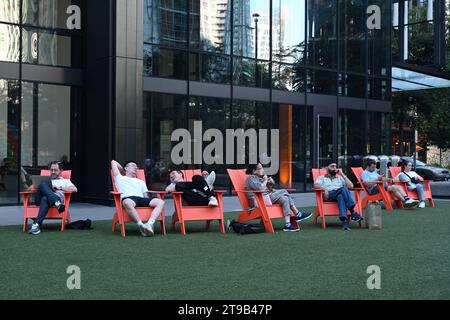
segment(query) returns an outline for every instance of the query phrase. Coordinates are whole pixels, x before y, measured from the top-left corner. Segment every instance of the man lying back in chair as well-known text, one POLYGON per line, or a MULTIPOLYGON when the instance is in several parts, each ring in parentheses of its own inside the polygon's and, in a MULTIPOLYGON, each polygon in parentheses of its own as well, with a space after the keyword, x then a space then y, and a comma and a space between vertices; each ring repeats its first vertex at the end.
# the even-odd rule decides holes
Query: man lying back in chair
POLYGON ((351 220, 357 222, 361 221, 362 219, 361 215, 354 210, 356 204, 350 193, 349 188, 353 188, 353 184, 343 172, 341 169, 337 169, 336 163, 331 163, 327 168, 327 174, 325 175, 319 176, 315 182, 314 187, 324 189, 323 197, 324 201, 333 202, 337 202, 339 209, 339 218, 345 231, 350 230, 348 221, 347 210, 351 211, 351 220))
POLYGON ((171 183, 167 186, 165 191, 169 193, 174 192, 183 192, 182 197, 185 202, 190 206, 212 206, 217 207, 218 203, 213 191, 213 186, 215 179, 215 173, 213 170, 210 174, 205 171, 202 172, 202 176, 198 175, 194 175, 192 178, 192 182, 185 182, 183 173, 179 170, 172 170, 170 174, 170 179, 171 183))
POLYGON ((154 198, 150 197, 147 187, 145 182, 137 178, 138 165, 133 161, 126 162, 123 168, 117 161, 112 160, 111 165, 117 189, 121 193, 122 204, 128 214, 138 226, 142 236, 154 236, 154 223, 161 213, 164 205, 164 201, 158 198, 154 198), (137 207, 150 207, 154 208, 150 218, 147 223, 143 223, 135 209, 137 207), (121 171, 125 173, 124 177, 120 172, 121 171))
POLYGON ((50 207, 56 207, 59 213, 63 213, 65 209, 64 200, 64 192, 77 192, 77 189, 71 181, 61 177, 63 170, 62 164, 57 161, 50 162, 49 168, 51 176, 47 179, 43 180, 38 186, 32 185, 29 189, 37 189, 36 198, 36 204, 39 205, 39 211, 38 216, 34 221, 28 234, 37 235, 41 233, 41 226, 47 214, 50 207))

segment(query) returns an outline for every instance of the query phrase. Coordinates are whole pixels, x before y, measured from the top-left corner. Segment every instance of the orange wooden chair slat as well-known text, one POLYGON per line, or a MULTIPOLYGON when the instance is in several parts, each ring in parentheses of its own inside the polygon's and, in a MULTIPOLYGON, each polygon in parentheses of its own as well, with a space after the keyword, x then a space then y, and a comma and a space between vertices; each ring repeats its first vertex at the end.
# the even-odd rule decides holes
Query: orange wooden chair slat
MULTIPOLYGON (((257 219, 260 219, 265 228, 266 232, 273 233, 275 232, 271 219, 280 218, 284 218, 282 206, 278 204, 268 205, 265 204, 263 196, 264 191, 245 190, 245 185, 247 176, 244 169, 226 169, 229 175, 236 193, 237 193, 242 209, 242 213, 238 216, 238 222, 244 222, 257 219), (258 207, 256 208, 251 208, 247 197, 247 193, 254 193, 258 207)), ((298 223, 296 222, 294 213, 291 213, 291 223, 294 227, 298 227, 298 223)))
MULTIPOLYGON (((200 206, 191 206, 183 205, 182 192, 174 192, 173 195, 175 210, 172 216, 172 230, 175 230, 175 223, 179 221, 182 235, 186 235, 186 229, 185 222, 190 221, 206 221, 206 231, 209 230, 211 222, 215 220, 219 221, 219 229, 221 233, 225 233, 225 229, 223 211, 223 194, 227 191, 221 190, 214 190, 218 203, 218 207, 200 206)), ((192 181, 192 177, 195 175, 201 175, 201 170, 182 170, 185 181, 192 181)))
POLYGON ((379 192, 375 194, 371 195, 368 193, 367 189, 364 184, 361 177, 363 172, 364 171, 362 167, 353 167, 351 168, 359 183, 364 190, 366 196, 362 200, 362 208, 364 209, 367 205, 370 202, 383 201, 385 206, 387 210, 392 211, 393 209, 391 201, 395 201, 397 208, 404 208, 402 201, 398 199, 391 193, 385 190, 383 186, 385 182, 377 181, 379 192))
MULTIPOLYGON (((116 230, 116 225, 119 224, 121 229, 121 233, 122 237, 126 237, 125 226, 126 222, 134 222, 129 216, 126 211, 122 204, 121 197, 121 193, 118 191, 116 186, 113 172, 111 170, 111 176, 113 188, 114 191, 110 192, 114 199, 116 211, 113 218, 112 229, 113 234, 116 230)), ((146 221, 149 220, 154 209, 150 207, 136 207, 136 211, 142 221, 146 221)), ((157 219, 161 226, 161 231, 163 235, 166 235, 165 220, 164 208, 160 215, 157 219)), ((137 178, 145 182, 145 175, 144 170, 140 169, 137 172, 137 178)), ((161 191, 151 191, 157 194, 157 198, 162 199, 163 201, 165 192, 161 191)))
MULTIPOLYGON (((20 192, 20 194, 23 198, 24 217, 23 220, 23 232, 27 232, 27 227, 28 219, 33 219, 37 218, 39 211, 39 206, 30 204, 30 198, 37 191, 27 192, 20 192)), ((55 207, 49 208, 48 212, 45 219, 57 220, 61 219, 61 231, 63 232, 65 229, 65 222, 70 223, 71 219, 69 211, 69 207, 72 193, 65 192, 64 197, 65 211, 61 215, 55 207)), ((66 170, 61 173, 62 178, 67 179, 71 179, 71 170, 66 170)), ((41 170, 40 173, 41 176, 50 176, 51 174, 49 170, 41 170)))
MULTIPOLYGON (((426 198, 429 202, 430 207, 434 208, 435 206, 432 196, 430 181, 426 179, 423 183, 425 200, 426 198)), ((395 183, 403 187, 404 191, 406 192, 408 197, 412 199, 420 199, 416 190, 408 190, 407 186, 408 184, 407 182, 403 182, 401 181, 395 180, 395 183)), ((392 178, 396 178, 401 172, 401 167, 395 167, 391 166, 389 168, 392 178)))
MULTIPOLYGON (((321 217, 322 223, 322 228, 326 230, 325 216, 339 216, 339 207, 337 202, 328 202, 324 201, 322 195, 325 190, 314 188, 317 206, 314 211, 314 224, 317 224, 317 219, 321 217)), ((358 213, 362 215, 361 196, 362 188, 351 188, 354 192, 355 198, 355 208, 358 213)), ((312 169, 312 173, 314 182, 316 181, 319 176, 327 174, 327 169, 312 169)), ((352 214, 348 210, 348 215, 352 214)), ((359 222, 359 226, 361 227, 361 222, 359 222)))

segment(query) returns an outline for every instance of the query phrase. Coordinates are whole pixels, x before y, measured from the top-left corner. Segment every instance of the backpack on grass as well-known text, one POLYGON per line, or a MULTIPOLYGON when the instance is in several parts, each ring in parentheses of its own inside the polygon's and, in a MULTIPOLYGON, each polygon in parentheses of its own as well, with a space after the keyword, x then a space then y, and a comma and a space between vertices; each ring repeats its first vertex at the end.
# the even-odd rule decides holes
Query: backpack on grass
POLYGON ((262 233, 266 232, 263 224, 257 224, 241 223, 237 222, 234 220, 230 221, 232 222, 228 221, 228 229, 232 228, 235 232, 242 235, 247 234, 251 234, 262 233))

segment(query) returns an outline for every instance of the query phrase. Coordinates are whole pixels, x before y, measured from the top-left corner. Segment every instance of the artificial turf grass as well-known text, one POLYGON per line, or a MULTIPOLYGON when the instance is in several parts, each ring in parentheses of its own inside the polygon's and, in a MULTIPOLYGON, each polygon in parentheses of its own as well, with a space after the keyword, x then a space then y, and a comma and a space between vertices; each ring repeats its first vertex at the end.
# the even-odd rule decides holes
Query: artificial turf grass
MULTIPOLYGON (((450 202, 437 201, 437 209, 383 211, 383 229, 376 231, 360 229, 354 223, 350 232, 342 232, 336 217, 327 218, 327 230, 314 225, 312 219, 302 223, 301 233, 286 233, 282 231, 283 219, 274 220, 277 233, 239 236, 233 233, 224 235, 218 232, 217 222, 213 223, 209 232, 204 232, 204 222, 187 222, 187 235, 183 238, 177 224, 176 231, 164 237, 158 232, 154 238, 142 238, 133 225, 127 224, 127 237, 123 240, 118 231, 112 235, 110 221, 93 221, 94 230, 88 231, 68 230, 61 234, 57 225, 45 225, 41 235, 34 237, 22 233, 20 227, 0 227, 0 299, 427 299, 450 299, 450 202), (68 265, 78 265, 81 269, 81 290, 68 290, 66 285, 68 265), (381 269, 381 290, 368 290, 366 286, 368 265, 378 265, 381 269)), ((227 218, 233 218, 236 214, 227 214, 227 218)))

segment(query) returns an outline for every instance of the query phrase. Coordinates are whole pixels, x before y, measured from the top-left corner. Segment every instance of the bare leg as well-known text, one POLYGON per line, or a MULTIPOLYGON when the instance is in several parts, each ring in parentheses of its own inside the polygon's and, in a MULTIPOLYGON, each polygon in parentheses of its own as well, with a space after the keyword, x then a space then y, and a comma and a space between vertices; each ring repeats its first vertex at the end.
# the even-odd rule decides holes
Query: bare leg
POLYGON ((389 188, 388 186, 388 191, 392 192, 398 199, 403 200, 406 198, 406 194, 402 188, 398 186, 390 186, 389 188))
POLYGON ((129 199, 125 199, 123 202, 123 205, 127 213, 133 220, 136 224, 142 223, 136 210, 135 211, 136 204, 133 200, 129 199))
POLYGON ((154 208, 152 212, 151 219, 152 219, 156 220, 160 215, 163 209, 165 203, 163 200, 156 198, 154 199, 152 199, 150 203, 150 207, 154 208))

